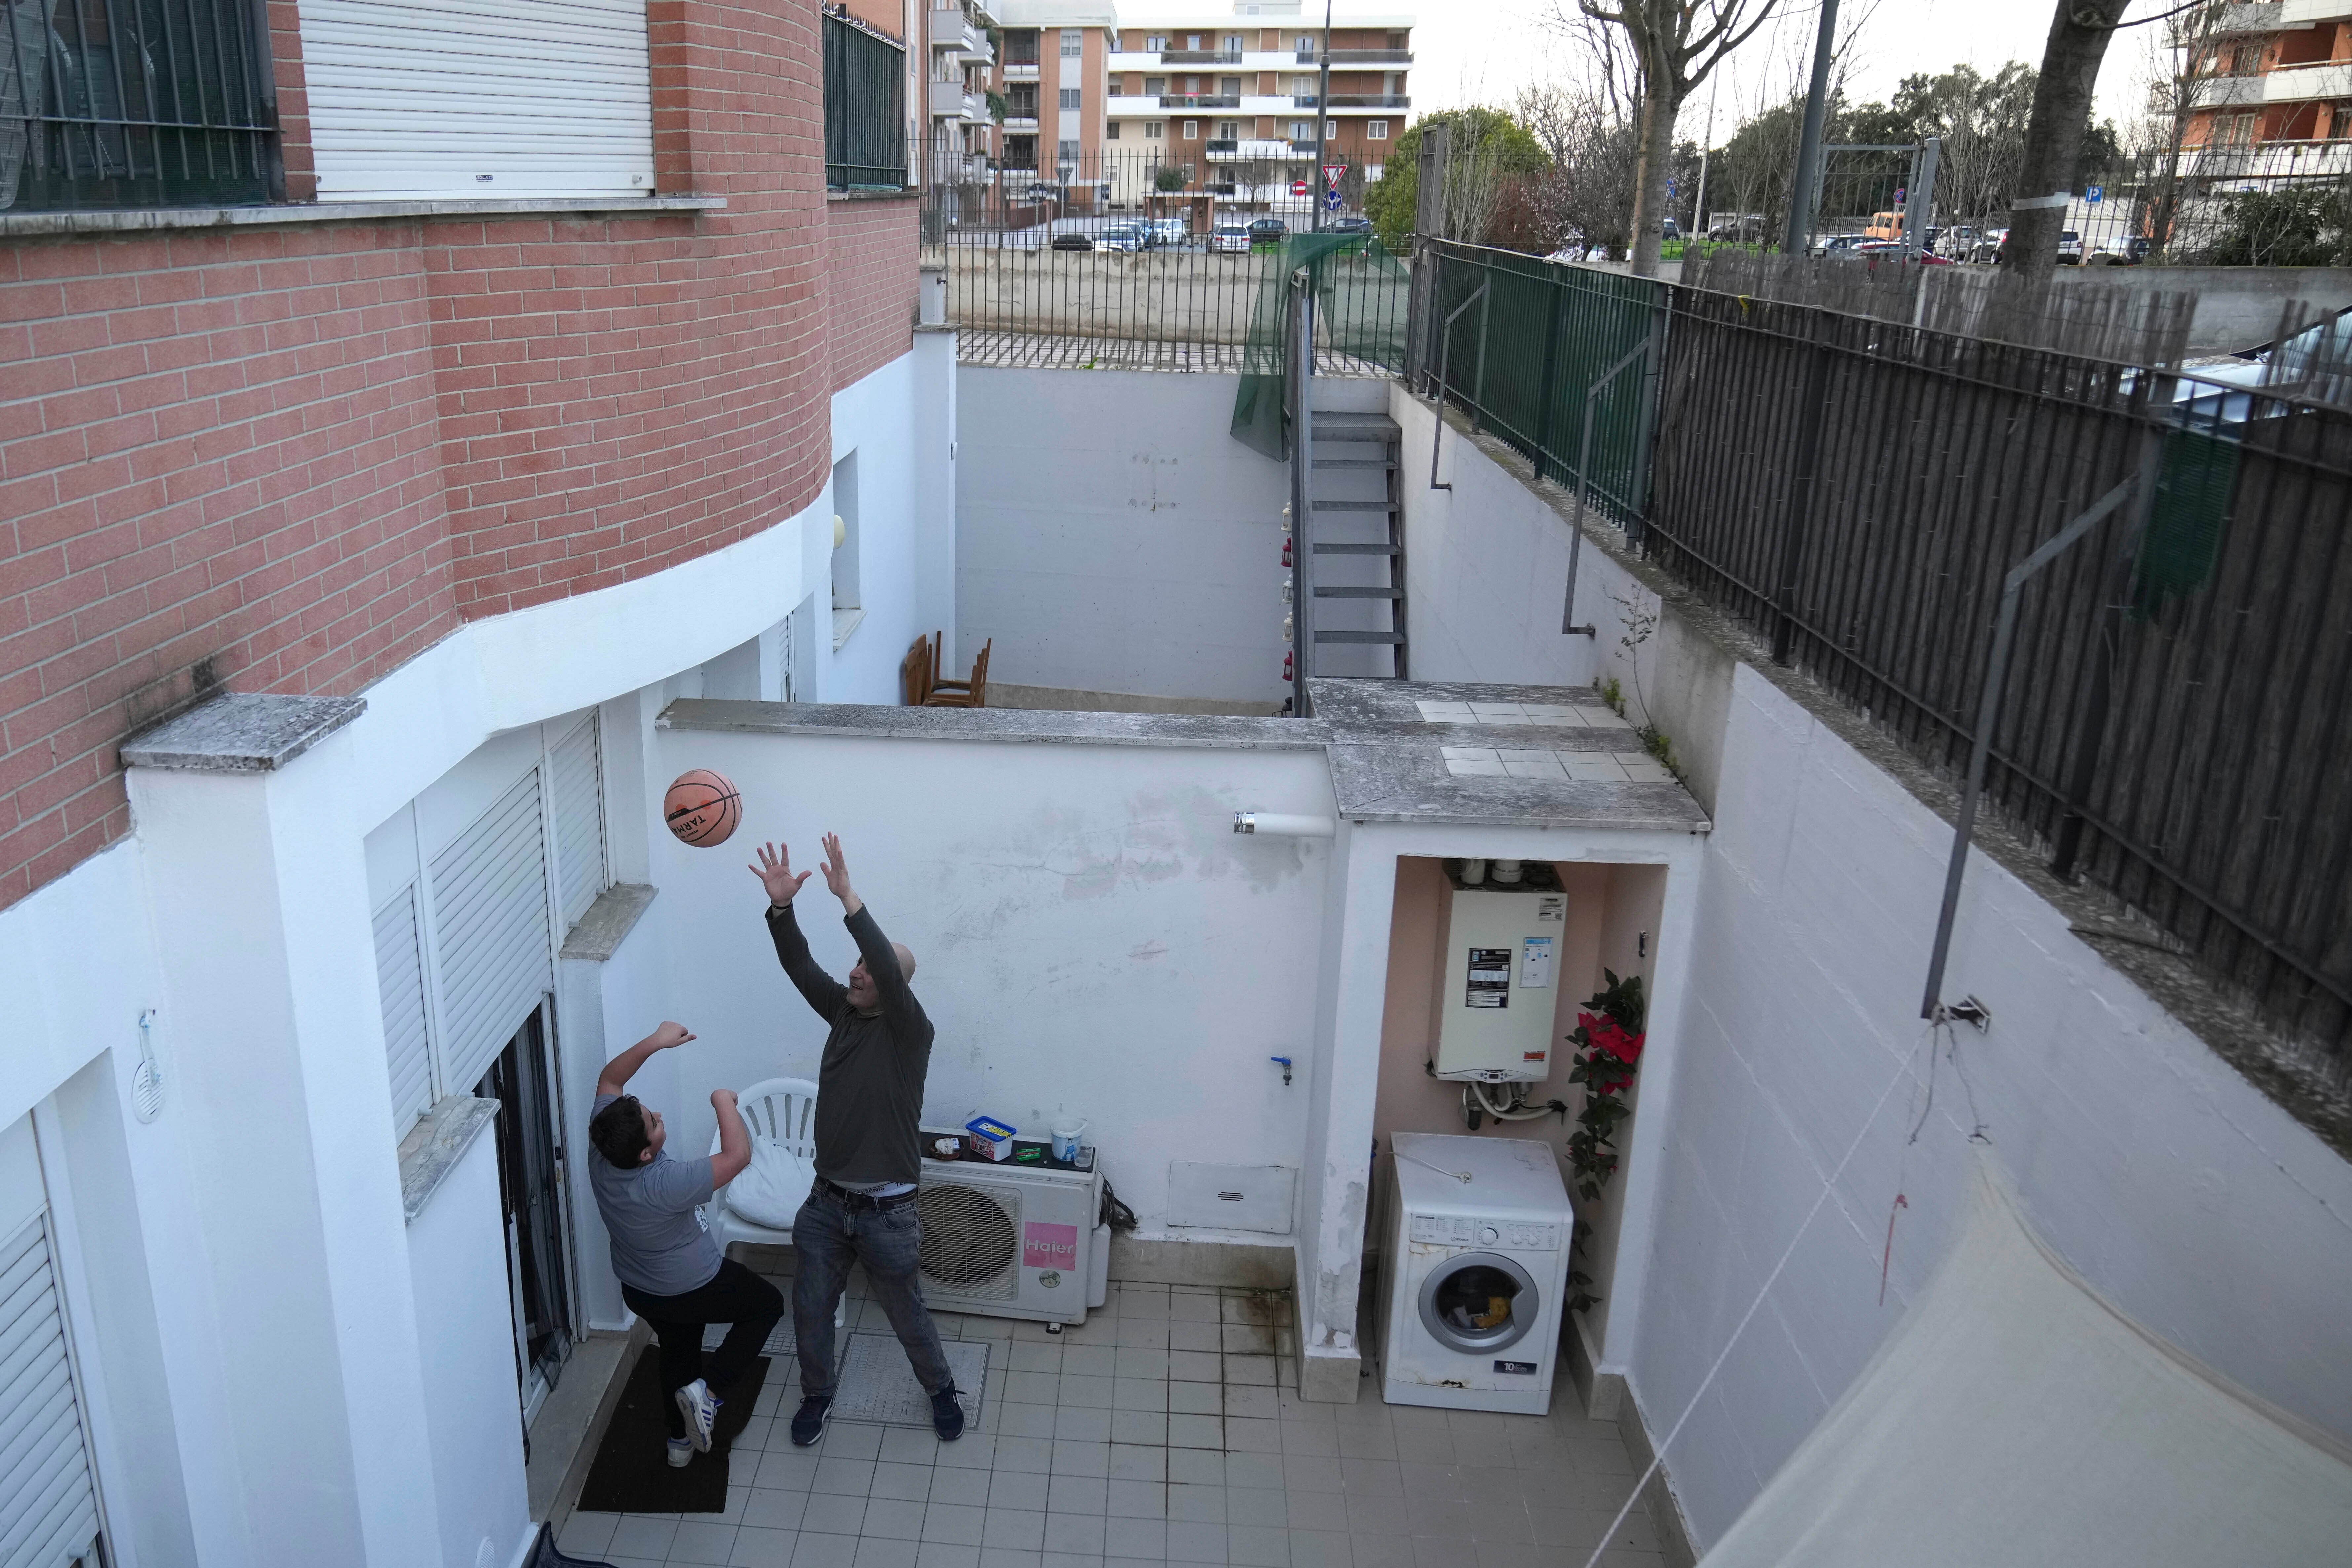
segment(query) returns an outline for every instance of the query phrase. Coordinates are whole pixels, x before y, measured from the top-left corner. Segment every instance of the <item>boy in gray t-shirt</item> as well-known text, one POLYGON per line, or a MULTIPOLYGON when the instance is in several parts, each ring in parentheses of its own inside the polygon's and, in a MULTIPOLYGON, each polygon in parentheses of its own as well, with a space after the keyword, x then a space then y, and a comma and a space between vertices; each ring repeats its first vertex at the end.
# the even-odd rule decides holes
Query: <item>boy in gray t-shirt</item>
POLYGON ((750 1163, 750 1142, 731 1089, 713 1090, 711 1100, 720 1131, 720 1152, 709 1158, 679 1159, 666 1151, 667 1127, 661 1115, 622 1091, 628 1079, 656 1052, 696 1038, 679 1024, 668 1022, 606 1065, 597 1083, 588 1137, 602 1157, 590 1163, 592 1185, 611 1240, 611 1260, 627 1306, 648 1321, 659 1342, 661 1383, 668 1400, 668 1462, 682 1467, 698 1451, 708 1451, 720 1398, 712 1390, 731 1387, 751 1363, 784 1310, 780 1291, 740 1264, 726 1258, 703 1223, 699 1208, 750 1163), (731 1325, 706 1373, 700 1347, 706 1324, 731 1325))

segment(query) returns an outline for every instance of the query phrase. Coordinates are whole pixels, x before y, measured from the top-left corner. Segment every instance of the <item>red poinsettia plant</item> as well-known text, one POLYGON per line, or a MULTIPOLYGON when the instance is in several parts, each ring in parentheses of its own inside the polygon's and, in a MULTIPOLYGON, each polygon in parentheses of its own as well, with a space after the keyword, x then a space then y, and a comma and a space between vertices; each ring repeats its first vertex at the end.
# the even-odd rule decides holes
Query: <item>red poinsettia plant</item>
POLYGON ((1588 1200, 1596 1200, 1620 1162, 1613 1140, 1618 1127, 1631 1112, 1620 1096, 1631 1087, 1645 1043, 1643 984, 1638 975, 1622 979, 1604 969, 1605 987, 1588 1001, 1570 1038, 1576 1048, 1569 1079, 1585 1086, 1584 1104, 1567 1148, 1579 1193, 1588 1200))
MULTIPOLYGON (((1620 1163, 1613 1138, 1620 1124, 1632 1112, 1621 1097, 1632 1085, 1644 1045, 1645 1003, 1641 977, 1621 978, 1604 968, 1605 988, 1589 999, 1569 1037, 1576 1048, 1569 1079, 1585 1086, 1584 1104, 1566 1147, 1578 1192, 1588 1201, 1596 1200, 1620 1163)), ((1585 1311, 1601 1299, 1588 1291, 1591 1277, 1571 1262, 1570 1309, 1585 1311)), ((1571 1249, 1580 1256, 1590 1225, 1580 1217, 1574 1227, 1571 1249)))

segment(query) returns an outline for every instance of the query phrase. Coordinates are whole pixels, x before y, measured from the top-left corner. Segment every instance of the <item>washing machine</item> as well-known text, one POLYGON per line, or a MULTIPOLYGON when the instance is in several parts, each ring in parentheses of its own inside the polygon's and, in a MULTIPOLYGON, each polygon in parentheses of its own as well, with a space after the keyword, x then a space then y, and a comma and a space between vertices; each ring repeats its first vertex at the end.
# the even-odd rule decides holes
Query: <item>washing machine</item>
POLYGON ((1559 1352, 1573 1214, 1550 1146, 1538 1141, 1399 1132, 1391 1135, 1382 1339, 1383 1396, 1388 1403, 1535 1415, 1548 1413, 1559 1352))

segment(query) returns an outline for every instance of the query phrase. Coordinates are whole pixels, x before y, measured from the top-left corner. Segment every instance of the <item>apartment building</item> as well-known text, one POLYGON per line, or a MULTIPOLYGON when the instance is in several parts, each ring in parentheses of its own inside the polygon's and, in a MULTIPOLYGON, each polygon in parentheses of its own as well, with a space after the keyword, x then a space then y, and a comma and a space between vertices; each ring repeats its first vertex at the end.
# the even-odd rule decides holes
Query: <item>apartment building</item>
POLYGON ((2186 144, 2200 153, 2191 172, 2216 176, 2339 173, 2352 167, 2352 0, 2277 0, 2272 3, 2215 6, 2209 35, 2193 64, 2195 108, 2186 133, 2186 144))
POLYGON ((928 78, 923 88, 928 163, 922 175, 927 184, 950 184, 982 178, 999 153, 999 142, 992 97, 999 26, 991 9, 980 0, 927 0, 924 16, 928 78))
POLYGON ((576 1343, 625 1321, 577 1160, 583 1073, 609 1056, 597 985, 641 963, 662 918, 639 908, 660 783, 645 777, 653 716, 677 693, 896 700, 898 664, 917 630, 952 626, 951 340, 916 333, 918 200, 906 177, 915 7, 772 0, 479 7, 446 0, 157 0, 136 8, 61 0, 0 31, 0 1338, 9 1345, 0 1504, 11 1563, 509 1564, 531 1542, 525 1455, 576 1343))
POLYGON ((1313 178, 1318 130, 1326 163, 1343 163, 1375 179, 1409 118, 1412 16, 1338 14, 1326 36, 1322 15, 1285 0, 1234 0, 1230 16, 1115 12, 1109 7, 1003 0, 1007 45, 998 75, 1012 107, 1006 123, 1006 167, 1091 169, 1106 158, 1193 165, 1205 184, 1236 165, 1269 166, 1291 181, 1313 178), (1327 49, 1331 69, 1328 101, 1322 101, 1321 71, 1327 49))

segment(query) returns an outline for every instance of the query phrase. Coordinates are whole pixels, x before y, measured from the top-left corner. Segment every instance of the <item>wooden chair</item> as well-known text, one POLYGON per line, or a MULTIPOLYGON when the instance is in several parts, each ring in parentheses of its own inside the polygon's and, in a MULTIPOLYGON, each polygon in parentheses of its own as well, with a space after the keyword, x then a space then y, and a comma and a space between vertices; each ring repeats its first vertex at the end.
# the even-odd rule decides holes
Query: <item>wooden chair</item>
POLYGON ((933 688, 936 667, 930 638, 918 636, 902 663, 902 679, 903 700, 907 706, 925 705, 933 688))
POLYGON ((975 659, 969 680, 933 679, 925 705, 984 708, 987 675, 992 643, 992 637, 975 659))

